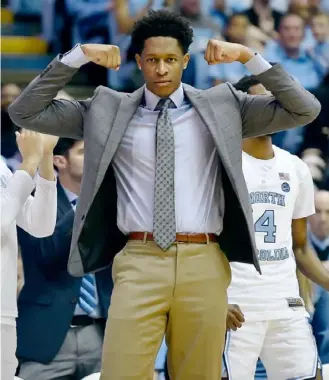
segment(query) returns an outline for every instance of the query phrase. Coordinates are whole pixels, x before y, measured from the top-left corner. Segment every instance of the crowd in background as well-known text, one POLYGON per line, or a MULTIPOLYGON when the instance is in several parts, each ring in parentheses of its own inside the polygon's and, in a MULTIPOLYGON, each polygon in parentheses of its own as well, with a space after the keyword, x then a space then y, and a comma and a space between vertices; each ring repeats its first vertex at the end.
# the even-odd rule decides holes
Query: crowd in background
MULTIPOLYGON (((105 85, 117 90, 130 92, 138 88, 144 81, 134 61, 134 47, 130 45, 130 34, 135 20, 146 14, 151 9, 166 7, 173 9, 190 20, 196 36, 191 49, 191 61, 184 73, 183 81, 203 90, 226 81, 235 83, 248 73, 244 65, 237 62, 209 67, 203 58, 207 41, 211 38, 225 39, 230 42, 246 45, 263 55, 268 61, 281 63, 286 71, 317 97, 322 105, 322 112, 312 124, 279 133, 273 136, 274 144, 302 158, 310 168, 316 189, 323 190, 316 194, 316 214, 310 219, 309 228, 310 243, 323 261, 329 261, 329 115, 328 110, 329 88, 329 0, 276 0, 272 2, 264 0, 66 0, 12 0, 6 2, 16 13, 39 16, 42 26, 43 36, 49 44, 49 52, 54 54, 66 52, 76 43, 106 43, 120 46, 122 64, 119 71, 105 71, 100 74, 101 69, 90 64, 90 73, 94 85, 105 85)), ((78 286, 65 271, 65 261, 68 256, 68 247, 63 242, 73 221, 72 216, 63 221, 59 218, 54 238, 37 249, 41 257, 37 265, 27 262, 35 259, 33 241, 19 234, 23 260, 19 266, 19 292, 24 283, 24 277, 35 276, 37 271, 49 278, 43 281, 50 293, 37 300, 38 308, 30 309, 42 313, 45 305, 49 305, 60 288, 62 300, 66 298, 72 305, 69 313, 73 313, 74 299, 78 286)), ((83 168, 83 143, 60 138, 55 154, 60 186, 64 191, 63 199, 68 200, 60 217, 66 216, 78 194, 83 168)), ((57 358, 70 324, 62 328, 63 333, 52 353, 38 352, 27 343, 28 339, 33 340, 33 335, 23 329, 32 329, 26 321, 43 324, 43 318, 51 322, 51 317, 42 315, 36 316, 27 308, 34 303, 33 292, 39 292, 31 286, 18 301, 19 312, 23 310, 18 319, 18 352, 23 361, 39 361, 45 364, 57 358), (28 350, 36 353, 29 358, 28 350)), ((10 120, 7 110, 8 106, 20 93, 22 89, 14 83, 1 86, 1 155, 14 172, 21 160, 16 144, 15 133, 16 126, 10 120)), ((329 294, 324 289, 316 288, 313 293, 313 306, 309 306, 314 333, 323 363, 329 363, 329 294)), ((165 348, 163 344, 155 365, 155 370, 162 373, 165 368, 165 348)), ((46 339, 56 340, 57 328, 50 328, 46 339)), ((52 319, 52 324, 65 323, 61 320, 52 319)), ((58 97, 69 97, 65 92, 58 97)))

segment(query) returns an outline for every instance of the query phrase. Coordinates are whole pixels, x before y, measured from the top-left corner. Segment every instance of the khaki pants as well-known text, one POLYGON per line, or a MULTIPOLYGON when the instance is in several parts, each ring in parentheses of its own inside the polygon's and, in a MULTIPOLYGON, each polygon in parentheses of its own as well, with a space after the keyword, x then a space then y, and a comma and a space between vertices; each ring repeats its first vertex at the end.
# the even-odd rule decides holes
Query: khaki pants
POLYGON ((114 286, 106 329, 103 356, 101 380, 152 380, 155 359, 165 333, 168 346, 168 365, 172 380, 219 380, 221 376, 222 353, 224 348, 227 308, 227 288, 231 279, 229 262, 216 243, 202 244, 175 244, 164 253, 154 242, 129 241, 125 248, 114 258, 113 273, 114 286))

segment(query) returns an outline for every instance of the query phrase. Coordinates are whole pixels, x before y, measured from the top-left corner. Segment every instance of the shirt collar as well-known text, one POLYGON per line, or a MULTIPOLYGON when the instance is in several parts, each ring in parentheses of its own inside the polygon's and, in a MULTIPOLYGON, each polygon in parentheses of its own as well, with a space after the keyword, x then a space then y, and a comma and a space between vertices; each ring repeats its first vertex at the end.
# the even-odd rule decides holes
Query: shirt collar
POLYGON ((69 190, 62 186, 63 189, 70 203, 74 201, 75 200, 77 200, 78 196, 69 190))
MULTIPOLYGON (((161 98, 150 91, 144 85, 145 104, 145 108, 154 111, 158 103, 161 98)), ((184 100, 184 93, 182 83, 179 88, 168 97, 173 101, 173 102, 177 108, 181 107, 184 100)))
POLYGON ((310 230, 309 232, 310 240, 311 240, 313 244, 317 246, 320 250, 324 251, 328 246, 329 248, 329 236, 323 240, 318 239, 310 230))

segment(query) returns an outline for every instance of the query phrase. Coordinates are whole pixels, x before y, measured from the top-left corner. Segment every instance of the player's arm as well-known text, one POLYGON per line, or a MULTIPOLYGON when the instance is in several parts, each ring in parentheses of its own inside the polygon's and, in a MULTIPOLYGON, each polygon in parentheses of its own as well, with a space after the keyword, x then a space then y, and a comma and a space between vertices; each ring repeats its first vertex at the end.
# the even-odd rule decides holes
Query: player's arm
POLYGON ((296 172, 299 178, 298 189, 298 195, 295 204, 293 213, 292 228, 293 248, 296 259, 297 267, 308 279, 329 290, 329 272, 308 244, 307 233, 307 217, 314 214, 315 210, 314 199, 314 186, 310 171, 306 164, 296 157, 291 158, 295 161, 296 172))
POLYGON ((307 218, 302 218, 298 219, 294 219, 292 222, 292 228, 293 248, 296 259, 297 267, 304 275, 312 281, 326 289, 329 290, 329 272, 320 260, 308 243, 307 236, 307 218))

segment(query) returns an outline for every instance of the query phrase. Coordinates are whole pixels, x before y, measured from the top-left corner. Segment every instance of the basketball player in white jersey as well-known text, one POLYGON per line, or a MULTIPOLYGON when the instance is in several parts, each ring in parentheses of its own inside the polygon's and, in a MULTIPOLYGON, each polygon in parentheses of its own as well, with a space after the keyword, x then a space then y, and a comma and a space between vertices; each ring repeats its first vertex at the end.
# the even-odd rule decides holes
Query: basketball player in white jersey
MULTIPOLYGON (((266 368, 268 380, 309 379, 322 379, 317 350, 302 298, 300 297, 296 269, 296 263, 299 270, 310 279, 329 290, 329 273, 307 245, 307 217, 314 213, 314 186, 308 167, 297 157, 272 145, 271 136, 246 139, 243 144, 243 169, 252 205, 257 247, 262 276, 251 265, 239 263, 231 263, 232 275, 232 282, 228 290, 230 308, 227 319, 228 329, 224 358, 226 372, 222 377, 232 380, 253 380, 259 356, 266 368)), ((263 86, 257 83, 252 76, 240 82, 248 89, 257 86, 257 91, 267 92, 263 86)))
POLYGON ((16 226, 20 227, 35 237, 44 237, 52 234, 56 225, 57 203, 56 179, 53 167, 53 150, 58 140, 58 137, 40 134, 32 131, 22 130, 20 133, 16 131, 18 147, 22 156, 22 163, 14 174, 10 171, 2 157, 0 157, 0 201, 1 215, 0 219, 1 237, 0 251, 1 268, 0 272, 1 282, 0 323, 1 345, 1 371, 0 380, 13 380, 18 363, 15 355, 16 349, 16 329, 17 307, 16 303, 17 281, 17 263, 18 247, 16 226), (29 194, 35 189, 34 198, 29 194))

